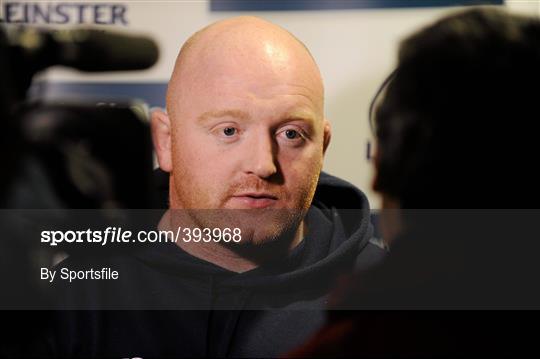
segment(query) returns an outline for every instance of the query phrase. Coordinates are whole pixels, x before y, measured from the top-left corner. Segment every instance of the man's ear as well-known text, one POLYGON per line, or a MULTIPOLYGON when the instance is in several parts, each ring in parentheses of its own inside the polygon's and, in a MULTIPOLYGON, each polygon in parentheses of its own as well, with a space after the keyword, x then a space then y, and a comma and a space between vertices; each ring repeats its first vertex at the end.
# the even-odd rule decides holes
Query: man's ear
POLYGON ((326 119, 324 119, 324 125, 323 150, 323 154, 325 154, 331 139, 331 127, 330 122, 326 119))
POLYGON ((164 172, 172 172, 172 158, 171 154, 172 150, 171 143, 171 124, 168 116, 164 111, 157 109, 151 113, 151 126, 152 138, 159 166, 164 172))

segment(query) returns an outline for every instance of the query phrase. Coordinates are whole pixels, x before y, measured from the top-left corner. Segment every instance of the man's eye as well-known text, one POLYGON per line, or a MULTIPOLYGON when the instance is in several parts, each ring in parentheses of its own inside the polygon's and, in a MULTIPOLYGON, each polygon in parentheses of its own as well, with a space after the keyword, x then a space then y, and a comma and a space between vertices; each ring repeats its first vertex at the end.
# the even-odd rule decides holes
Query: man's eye
POLYGON ((289 139, 295 139, 301 137, 299 133, 295 130, 293 130, 289 129, 285 131, 285 136, 289 139))
POLYGON ((305 138, 301 131, 289 128, 289 129, 282 130, 279 134, 280 137, 288 141, 293 142, 298 142, 305 138))
POLYGON ((236 128, 232 127, 227 127, 223 129, 223 133, 224 135, 229 137, 235 135, 237 131, 236 128))

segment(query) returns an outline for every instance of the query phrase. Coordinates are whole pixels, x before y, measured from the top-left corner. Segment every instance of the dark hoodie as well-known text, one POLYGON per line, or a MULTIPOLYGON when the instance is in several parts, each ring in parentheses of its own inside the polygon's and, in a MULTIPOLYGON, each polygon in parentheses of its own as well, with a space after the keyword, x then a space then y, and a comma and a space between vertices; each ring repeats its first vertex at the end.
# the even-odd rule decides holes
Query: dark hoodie
MULTIPOLYGON (((117 255, 91 259, 72 256, 58 266, 73 269, 112 267, 122 273, 117 281, 81 281, 69 287, 69 294, 64 296, 64 308, 111 309, 116 310, 60 310, 54 322, 55 328, 49 341, 53 356, 64 357, 191 357, 212 356, 273 357, 281 355, 301 344, 323 325, 327 294, 340 275, 369 267, 381 258, 385 252, 370 241, 372 234, 368 201, 362 192, 350 184, 322 172, 312 206, 305 217, 309 233, 287 258, 269 268, 260 267, 243 273, 235 273, 194 257, 170 243, 153 245, 128 255, 117 255)), ((166 175, 158 174, 162 177, 161 194, 163 200, 168 192, 166 175)))

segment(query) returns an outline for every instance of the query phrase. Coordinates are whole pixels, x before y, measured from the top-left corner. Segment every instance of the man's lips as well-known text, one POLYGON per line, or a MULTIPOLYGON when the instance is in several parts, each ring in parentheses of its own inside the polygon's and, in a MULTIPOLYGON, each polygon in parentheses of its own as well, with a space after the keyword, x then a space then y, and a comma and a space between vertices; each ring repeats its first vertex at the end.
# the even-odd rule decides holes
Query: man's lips
POLYGON ((230 198, 237 204, 244 208, 264 208, 269 207, 273 205, 278 201, 278 197, 274 195, 269 193, 253 192, 246 192, 244 193, 236 194, 230 198))

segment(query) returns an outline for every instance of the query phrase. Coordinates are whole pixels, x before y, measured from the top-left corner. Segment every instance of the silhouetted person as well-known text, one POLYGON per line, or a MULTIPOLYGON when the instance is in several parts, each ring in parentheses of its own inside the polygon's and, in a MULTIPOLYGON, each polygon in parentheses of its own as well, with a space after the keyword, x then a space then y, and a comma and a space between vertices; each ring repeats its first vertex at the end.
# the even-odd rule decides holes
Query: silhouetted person
POLYGON ((540 20, 516 16, 491 8, 471 10, 449 16, 407 38, 400 46, 398 66, 375 102, 374 124, 377 142, 375 190, 382 194, 381 228, 391 250, 388 259, 374 270, 359 274, 337 292, 331 309, 350 309, 331 312, 329 325, 292 356, 342 356, 355 355, 386 356, 484 354, 503 356, 536 351, 531 313, 512 311, 422 311, 428 309, 540 309, 538 278, 540 274, 538 210, 509 208, 537 208, 537 123, 540 118, 539 94, 540 74, 540 20), (383 309, 368 312, 362 309, 383 309))

